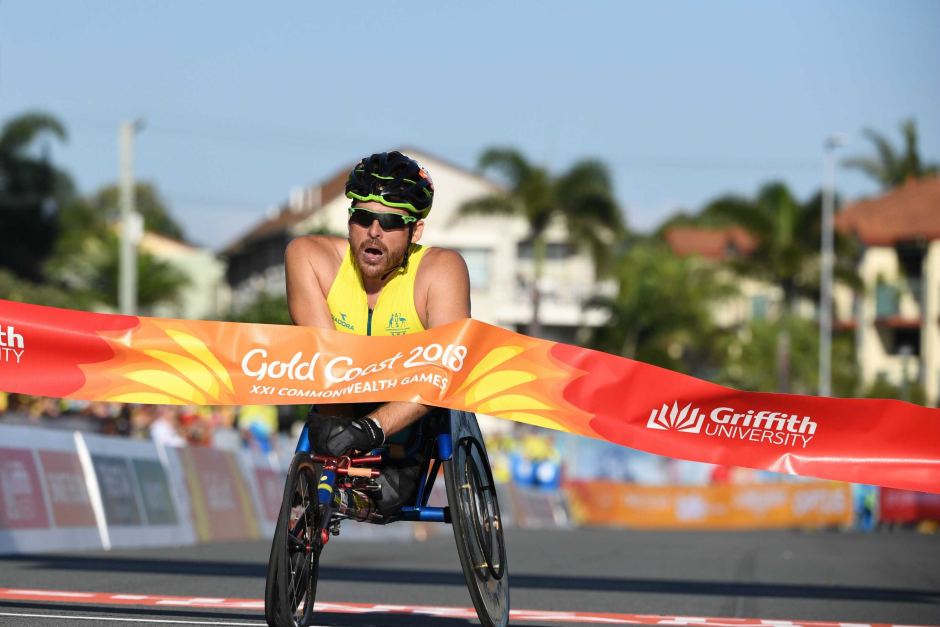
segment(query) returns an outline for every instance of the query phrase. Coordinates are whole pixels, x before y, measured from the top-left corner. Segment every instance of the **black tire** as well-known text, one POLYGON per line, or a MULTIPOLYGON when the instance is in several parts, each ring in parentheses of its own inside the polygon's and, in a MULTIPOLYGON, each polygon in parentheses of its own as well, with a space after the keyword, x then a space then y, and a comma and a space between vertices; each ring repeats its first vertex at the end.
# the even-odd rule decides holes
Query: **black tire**
POLYGON ((509 583, 505 545, 495 485, 482 439, 474 435, 466 435, 455 441, 452 458, 444 463, 445 481, 454 533, 461 565, 471 598, 483 627, 503 627, 509 623, 509 583))
POLYGON ((321 470, 320 465, 313 463, 309 455, 301 453, 294 456, 288 474, 269 559, 265 593, 265 617, 269 627, 306 627, 312 623, 317 586, 321 548, 322 511, 317 501, 317 487, 321 470))

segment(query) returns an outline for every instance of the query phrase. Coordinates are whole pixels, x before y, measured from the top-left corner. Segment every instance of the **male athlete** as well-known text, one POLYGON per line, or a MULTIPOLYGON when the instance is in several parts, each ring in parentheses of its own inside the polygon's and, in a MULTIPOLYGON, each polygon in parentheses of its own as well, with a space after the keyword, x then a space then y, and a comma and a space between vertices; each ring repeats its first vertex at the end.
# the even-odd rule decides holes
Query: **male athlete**
MULTIPOLYGON (((361 160, 350 173, 344 195, 350 199, 347 239, 327 236, 303 236, 290 241, 285 254, 287 294, 290 315, 295 325, 330 328, 353 334, 382 336, 414 333, 470 317, 469 276, 465 262, 456 251, 418 245, 433 199, 433 184, 429 175, 416 161, 396 151, 374 154, 361 160)), ((308 416, 311 446, 316 453, 338 456, 353 450, 367 451, 384 444, 387 439, 412 424, 432 408, 418 403, 392 402, 383 404, 332 405, 319 407, 308 416)), ((410 468, 401 476, 384 472, 378 480, 383 489, 377 505, 381 514, 393 511, 412 494, 412 475, 417 478, 417 468, 410 468)))

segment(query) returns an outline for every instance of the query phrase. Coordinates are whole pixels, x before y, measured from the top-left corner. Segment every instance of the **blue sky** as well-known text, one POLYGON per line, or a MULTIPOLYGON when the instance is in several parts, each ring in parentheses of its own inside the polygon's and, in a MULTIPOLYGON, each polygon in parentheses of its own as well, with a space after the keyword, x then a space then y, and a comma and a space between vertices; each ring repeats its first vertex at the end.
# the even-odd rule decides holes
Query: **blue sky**
MULTIPOLYGON (((367 153, 409 144, 472 168, 485 146, 512 145, 558 172, 583 157, 599 157, 609 165, 629 223, 640 230, 653 227, 679 208, 698 209, 709 199, 724 192, 753 193, 764 180, 783 179, 802 197, 820 185, 823 138, 836 131, 849 133, 845 155, 872 152, 860 131, 869 126, 900 142, 899 123, 908 116, 917 119, 923 156, 940 163, 940 3, 931 1, 647 2, 480 1, 459 3, 189 2, 0 0, 0 120, 36 107, 59 115, 70 131, 68 145, 53 147, 54 156, 88 192, 117 178, 116 130, 120 120, 143 116, 148 126, 138 137, 137 173, 157 184, 192 240, 218 249, 287 198, 291 187, 315 182, 367 153)), ((849 197, 875 193, 876 187, 858 173, 840 170, 838 186, 849 197)))

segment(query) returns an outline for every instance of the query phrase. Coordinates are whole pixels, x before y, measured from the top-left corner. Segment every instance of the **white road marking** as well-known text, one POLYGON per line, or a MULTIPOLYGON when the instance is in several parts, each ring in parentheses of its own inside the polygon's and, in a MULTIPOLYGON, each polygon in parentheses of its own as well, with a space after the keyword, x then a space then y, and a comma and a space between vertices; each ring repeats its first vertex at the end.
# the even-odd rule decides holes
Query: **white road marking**
POLYGON ((42 595, 69 598, 90 598, 97 595, 94 593, 73 592, 42 590, 20 589, 8 589, 7 593, 15 595, 31 596, 42 595))
POLYGON ((190 621, 175 619, 165 619, 167 618, 156 619, 91 616, 46 614, 24 613, 0 612, 0 616, 4 616, 69 620, 82 620, 124 622, 150 623, 155 624, 171 624, 196 625, 254 627, 258 625, 264 625, 264 622, 232 622, 210 621, 190 621))

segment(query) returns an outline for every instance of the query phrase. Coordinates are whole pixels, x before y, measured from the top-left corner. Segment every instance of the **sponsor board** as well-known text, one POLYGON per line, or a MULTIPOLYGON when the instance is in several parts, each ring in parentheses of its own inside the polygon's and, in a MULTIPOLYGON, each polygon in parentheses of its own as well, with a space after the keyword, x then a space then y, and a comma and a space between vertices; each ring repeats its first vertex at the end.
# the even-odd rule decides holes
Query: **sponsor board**
POLYGON ((852 515, 851 485, 827 482, 696 486, 641 486, 601 480, 567 482, 565 489, 573 517, 578 523, 587 525, 671 529, 741 529, 810 528, 851 525, 852 515))
POLYGON ((56 527, 94 527, 97 523, 78 455, 70 451, 39 450, 39 456, 54 520, 56 527))
POLYGON ((879 499, 879 518, 881 522, 890 523, 914 523, 927 520, 932 521, 940 521, 940 494, 927 493, 887 488, 881 488, 879 499))
POLYGON ((44 429, 32 426, 12 425, 0 425, 0 442, 16 442, 18 447, 0 447, 0 553, 44 552, 66 550, 101 549, 103 545, 92 506, 91 499, 78 458, 74 434, 68 431, 44 429))
POLYGON ((37 467, 31 450, 25 449, 2 447, 0 451, 0 528, 17 529, 49 528, 50 522, 43 496, 37 467))
POLYGON ((178 521, 177 516, 166 475, 160 461, 148 459, 134 459, 132 462, 147 524, 152 525, 175 525, 178 521))
POLYGON ((248 487, 242 475, 234 452, 204 448, 189 447, 176 450, 182 465, 190 498, 190 509, 198 539, 204 541, 246 539, 260 537, 259 523, 248 487))
POLYGON ((107 455, 93 455, 92 460, 104 507, 106 521, 109 526, 120 525, 138 526, 144 523, 135 492, 135 488, 131 466, 126 458, 107 455))
POLYGON ((259 497, 263 512, 269 521, 276 522, 279 512, 286 477, 285 473, 274 469, 261 467, 255 467, 254 472, 258 487, 259 497))
POLYGON ((152 442, 92 434, 82 434, 81 439, 88 452, 86 475, 95 479, 94 488, 99 496, 102 516, 106 523, 102 529, 103 541, 114 548, 130 546, 162 546, 191 544, 196 542, 192 524, 179 503, 185 499, 185 487, 173 484, 174 475, 167 471, 176 460, 152 442))

